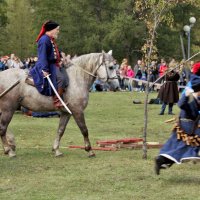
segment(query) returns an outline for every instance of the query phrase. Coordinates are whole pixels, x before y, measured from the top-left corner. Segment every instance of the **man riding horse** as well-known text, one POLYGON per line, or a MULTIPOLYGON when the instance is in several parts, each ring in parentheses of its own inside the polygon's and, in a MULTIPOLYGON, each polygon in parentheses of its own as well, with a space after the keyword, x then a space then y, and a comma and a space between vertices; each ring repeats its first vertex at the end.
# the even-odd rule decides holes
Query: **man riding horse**
POLYGON ((70 61, 71 65, 69 68, 61 67, 60 63, 61 59, 55 40, 59 32, 59 25, 55 22, 49 21, 44 24, 37 39, 38 45, 38 60, 35 66, 30 71, 30 75, 33 78, 35 87, 33 87, 29 84, 27 84, 29 79, 25 71, 21 69, 9 69, 0 73, 0 135, 5 153, 12 157, 16 156, 15 150, 14 137, 15 136, 8 138, 7 129, 16 109, 21 106, 33 111, 53 111, 59 108, 60 112, 59 126, 58 127, 56 136, 52 148, 55 153, 55 156, 61 156, 63 152, 60 152, 60 142, 69 121, 72 115, 76 122, 84 138, 85 149, 88 153, 89 157, 95 156, 90 143, 88 129, 85 120, 84 111, 88 104, 89 96, 89 90, 96 79, 107 82, 113 90, 119 89, 119 84, 116 73, 116 69, 113 66, 113 62, 112 51, 97 53, 92 53, 80 56, 70 61), (69 108, 69 109, 60 97, 62 94, 69 108), (68 85, 68 80, 70 80, 70 84, 68 85), (60 106, 64 106, 65 110, 60 106), (9 81, 12 80, 12 85, 9 81), (52 95, 54 100, 52 102, 52 95))
POLYGON ((45 77, 49 76, 60 97, 62 97, 64 91, 68 84, 68 78, 66 72, 62 66, 61 63, 61 55, 58 49, 58 47, 55 41, 55 39, 57 39, 59 31, 59 24, 53 21, 47 21, 47 22, 43 24, 40 32, 36 40, 38 44, 38 60, 33 68, 31 69, 29 74, 31 75, 34 81, 34 83, 38 91, 42 94, 48 96, 53 96, 53 99, 55 108, 59 108, 63 107, 62 103, 60 101, 53 90, 48 81, 45 77))

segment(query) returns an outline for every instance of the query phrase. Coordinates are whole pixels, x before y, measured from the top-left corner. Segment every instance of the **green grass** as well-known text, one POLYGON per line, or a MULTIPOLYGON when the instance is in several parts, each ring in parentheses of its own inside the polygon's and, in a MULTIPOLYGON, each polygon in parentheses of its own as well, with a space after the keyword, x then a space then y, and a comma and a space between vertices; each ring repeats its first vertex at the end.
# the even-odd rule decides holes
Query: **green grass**
MULTIPOLYGON (((17 157, 13 159, 7 157, 0 150, 0 199, 19 200, 102 200, 141 200, 145 199, 150 200, 157 200, 174 199, 187 200, 200 199, 199 192, 200 177, 199 172, 199 165, 190 163, 179 165, 175 165, 170 169, 161 172, 160 176, 154 175, 153 164, 154 157, 158 154, 159 149, 149 149, 147 161, 142 159, 143 153, 141 149, 136 150, 124 149, 114 152, 96 151, 96 158, 88 158, 85 150, 65 148, 71 145, 83 145, 83 138, 73 119, 71 119, 61 143, 62 149, 64 156, 60 158, 55 158, 51 151, 52 145, 58 124, 58 118, 35 118, 27 117, 17 113, 10 124, 10 128, 15 134, 17 146, 17 157)), ((89 104, 86 110, 85 114, 90 136, 91 143, 95 146, 97 140, 126 138, 129 137, 143 137, 144 115, 144 104, 132 104, 133 99, 138 99, 144 102, 144 93, 139 93, 117 92, 118 93, 106 92, 104 93, 91 93, 89 104)), ((168 139, 173 125, 164 123, 164 121, 172 117, 167 115, 159 116, 160 105, 149 105, 148 141, 164 142, 168 139)), ((175 106, 173 111, 178 114, 179 109, 175 106)), ((157 96, 151 93, 149 98, 157 96)))

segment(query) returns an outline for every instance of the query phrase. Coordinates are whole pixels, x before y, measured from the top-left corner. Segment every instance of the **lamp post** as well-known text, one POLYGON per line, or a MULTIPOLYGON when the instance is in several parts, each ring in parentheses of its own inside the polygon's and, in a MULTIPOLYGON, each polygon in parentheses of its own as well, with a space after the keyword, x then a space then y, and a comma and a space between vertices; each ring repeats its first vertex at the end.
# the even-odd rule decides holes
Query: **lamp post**
POLYGON ((188 38, 188 47, 187 51, 188 55, 188 60, 190 57, 190 47, 191 49, 190 44, 191 43, 190 39, 191 41, 190 37, 191 33, 191 29, 194 25, 196 21, 196 18, 194 17, 190 17, 189 19, 190 25, 185 25, 183 28, 183 29, 185 32, 188 38))

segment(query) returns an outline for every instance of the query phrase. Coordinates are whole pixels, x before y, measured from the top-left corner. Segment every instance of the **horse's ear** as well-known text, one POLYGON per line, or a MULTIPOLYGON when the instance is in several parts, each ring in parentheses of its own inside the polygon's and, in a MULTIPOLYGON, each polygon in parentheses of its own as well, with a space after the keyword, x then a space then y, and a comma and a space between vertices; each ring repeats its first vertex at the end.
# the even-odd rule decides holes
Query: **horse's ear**
POLYGON ((102 53, 105 53, 104 49, 103 51, 102 49, 102 53))
POLYGON ((112 51, 111 49, 108 53, 108 54, 112 56, 112 51))

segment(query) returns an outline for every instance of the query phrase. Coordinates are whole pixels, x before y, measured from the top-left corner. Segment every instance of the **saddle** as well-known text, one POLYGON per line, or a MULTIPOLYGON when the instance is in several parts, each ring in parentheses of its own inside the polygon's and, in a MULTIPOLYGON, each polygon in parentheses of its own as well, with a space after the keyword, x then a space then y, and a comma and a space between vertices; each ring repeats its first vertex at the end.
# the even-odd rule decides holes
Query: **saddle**
POLYGON ((28 75, 26 79, 25 78, 25 83, 27 83, 27 84, 32 86, 35 87, 34 81, 32 77, 28 75))

